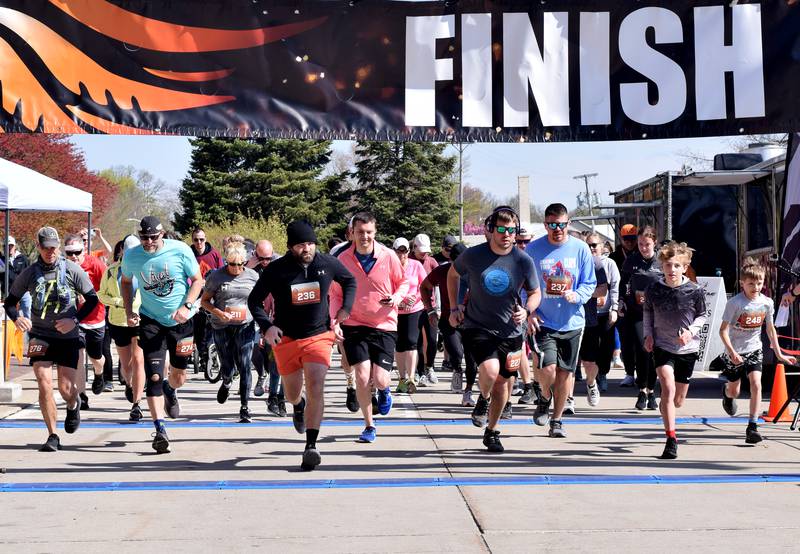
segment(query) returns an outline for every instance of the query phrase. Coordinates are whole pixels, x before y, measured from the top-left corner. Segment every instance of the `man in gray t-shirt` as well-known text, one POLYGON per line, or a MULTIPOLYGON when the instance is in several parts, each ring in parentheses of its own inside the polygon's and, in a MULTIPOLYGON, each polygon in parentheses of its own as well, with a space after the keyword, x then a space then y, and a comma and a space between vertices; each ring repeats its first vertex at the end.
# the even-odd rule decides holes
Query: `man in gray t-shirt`
POLYGON ((253 317, 247 305, 247 300, 259 277, 258 273, 252 269, 245 267, 242 273, 234 276, 224 267, 210 273, 206 279, 204 290, 213 300, 213 307, 221 311, 218 315, 216 311, 210 311, 212 328, 219 329, 232 325, 243 325, 253 321, 253 317), (222 314, 229 314, 223 320, 222 314))

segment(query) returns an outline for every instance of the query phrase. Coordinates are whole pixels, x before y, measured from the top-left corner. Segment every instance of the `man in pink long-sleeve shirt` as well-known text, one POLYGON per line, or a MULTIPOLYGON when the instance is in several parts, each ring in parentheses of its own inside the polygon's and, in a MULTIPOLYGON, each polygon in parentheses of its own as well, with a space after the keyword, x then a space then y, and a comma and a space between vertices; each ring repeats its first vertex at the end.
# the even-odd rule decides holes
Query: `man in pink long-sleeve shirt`
MULTIPOLYGON (((361 442, 374 442, 376 435, 372 410, 371 382, 378 391, 378 410, 381 415, 387 415, 391 408, 390 373, 393 363, 397 334, 397 307, 407 294, 409 287, 399 260, 392 250, 375 241, 376 229, 376 218, 368 212, 359 212, 352 218, 353 232, 353 245, 339 255, 339 259, 356 278, 356 297, 350 317, 341 324, 345 354, 355 373, 357 396, 365 421, 365 428, 360 437, 361 442)), ((331 289, 330 313, 336 313, 342 303, 341 289, 335 285, 331 289)))

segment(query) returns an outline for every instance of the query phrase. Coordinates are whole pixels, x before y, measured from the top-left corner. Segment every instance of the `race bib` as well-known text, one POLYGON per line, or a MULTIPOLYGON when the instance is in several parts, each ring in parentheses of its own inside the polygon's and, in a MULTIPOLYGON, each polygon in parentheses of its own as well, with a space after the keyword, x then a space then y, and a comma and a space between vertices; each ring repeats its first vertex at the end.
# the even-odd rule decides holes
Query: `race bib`
POLYGON ((192 355, 194 351, 194 346, 193 337, 189 336, 181 339, 177 341, 176 348, 176 355, 180 357, 188 357, 192 355))
POLYGON ((224 311, 232 317, 230 321, 237 322, 242 322, 246 320, 247 308, 244 306, 227 306, 224 311))
POLYGON ((637 304, 640 305, 644 305, 646 300, 645 293, 644 291, 636 291, 635 294, 635 299, 637 304))
POLYGON ((513 352, 508 353, 506 358, 505 369, 510 372, 514 372, 518 371, 521 366, 521 362, 523 354, 523 349, 513 352))
POLYGON ((565 292, 571 289, 572 279, 565 276, 553 276, 546 278, 546 294, 553 296, 561 296, 565 292))
POLYGON ((320 288, 319 282, 307 282, 309 283, 296 284, 291 286, 292 305, 298 305, 315 304, 320 303, 321 299, 320 288))
POLYGON ((739 317, 737 321, 741 329, 756 329, 762 326, 766 317, 766 312, 744 312, 739 317))
POLYGON ((36 357, 40 357, 45 355, 49 347, 48 343, 40 339, 32 339, 29 341, 28 352, 28 357, 32 358, 36 357))

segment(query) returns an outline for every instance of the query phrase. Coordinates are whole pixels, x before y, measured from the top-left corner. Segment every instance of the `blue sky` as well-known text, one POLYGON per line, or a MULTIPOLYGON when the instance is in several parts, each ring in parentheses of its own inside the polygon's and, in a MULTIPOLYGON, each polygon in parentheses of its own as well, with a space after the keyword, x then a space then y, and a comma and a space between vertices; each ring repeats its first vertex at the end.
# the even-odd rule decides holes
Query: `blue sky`
MULTIPOLYGON (((472 144, 465 150, 468 166, 464 181, 502 198, 516 194, 517 176, 529 175, 531 185, 530 197, 532 203, 541 205, 559 201, 573 208, 577 192, 583 191, 583 182, 573 179, 574 175, 598 173, 590 182, 591 189, 599 192, 603 201, 610 200, 607 192, 621 189, 667 170, 679 170, 687 160, 681 153, 689 150, 711 158, 714 154, 731 151, 730 138, 715 138, 655 140, 580 143, 549 143, 545 144, 489 143, 472 144)), ((189 139, 183 137, 124 136, 91 135, 72 137, 74 141, 83 151, 90 170, 100 170, 117 165, 128 165, 147 170, 177 189, 188 170, 191 152, 189 139)), ((338 141, 333 144, 336 150, 349 151, 351 143, 338 141)))

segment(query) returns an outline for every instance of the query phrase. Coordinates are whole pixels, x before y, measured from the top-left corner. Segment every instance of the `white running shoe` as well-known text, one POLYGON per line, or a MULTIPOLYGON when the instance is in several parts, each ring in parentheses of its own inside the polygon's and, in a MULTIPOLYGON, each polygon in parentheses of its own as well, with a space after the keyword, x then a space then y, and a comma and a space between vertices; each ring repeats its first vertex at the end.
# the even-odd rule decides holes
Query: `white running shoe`
POLYGON ((600 401, 600 389, 596 381, 595 384, 587 387, 587 399, 589 406, 594 407, 598 405, 600 401))
POLYGON ((565 406, 563 410, 563 415, 574 415, 575 413, 575 405, 574 398, 572 397, 568 397, 566 401, 565 406))
POLYGON ((612 366, 610 366, 614 369, 624 369, 624 364, 622 361, 620 356, 615 356, 612 361, 612 366))
POLYGON ((432 366, 431 368, 426 368, 425 373, 426 379, 427 377, 427 382, 432 385, 438 384, 439 380, 432 366))
POLYGON ((472 391, 465 391, 462 396, 462 401, 461 405, 464 407, 474 407, 475 403, 472 397, 472 391))
POLYGON ((415 375, 415 380, 417 387, 427 387, 428 385, 428 380, 426 376, 427 375, 415 375))

